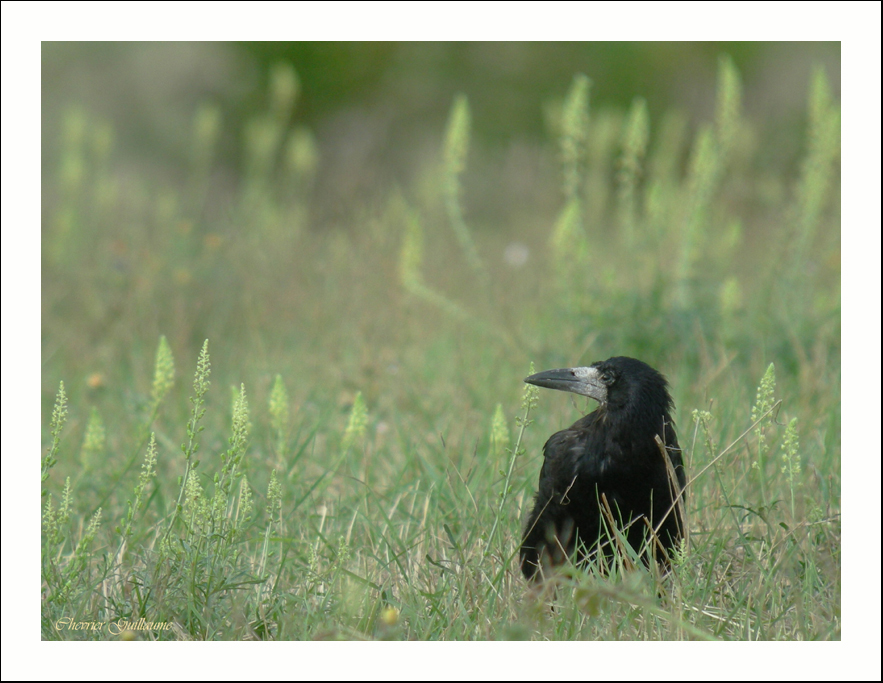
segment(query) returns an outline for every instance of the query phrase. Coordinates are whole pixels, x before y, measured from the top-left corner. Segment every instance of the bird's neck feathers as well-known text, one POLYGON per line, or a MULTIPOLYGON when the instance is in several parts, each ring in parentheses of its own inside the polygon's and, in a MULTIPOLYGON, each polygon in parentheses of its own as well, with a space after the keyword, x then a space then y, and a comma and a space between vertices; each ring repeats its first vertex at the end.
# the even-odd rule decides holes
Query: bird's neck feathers
POLYGON ((621 405, 613 406, 603 406, 604 414, 603 420, 611 430, 628 432, 631 436, 650 437, 657 435, 664 438, 663 424, 672 422, 670 414, 672 407, 671 400, 664 388, 655 389, 650 392, 646 392, 639 396, 633 396, 621 405))

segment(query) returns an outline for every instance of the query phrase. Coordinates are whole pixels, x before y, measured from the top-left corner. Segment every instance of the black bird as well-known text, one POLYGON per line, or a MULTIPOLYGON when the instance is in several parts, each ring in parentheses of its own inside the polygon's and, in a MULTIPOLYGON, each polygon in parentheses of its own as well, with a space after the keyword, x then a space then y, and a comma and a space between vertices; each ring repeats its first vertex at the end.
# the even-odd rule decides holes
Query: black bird
MULTIPOLYGON (((664 376, 642 361, 627 357, 613 357, 588 366, 546 371, 529 376, 523 381, 542 387, 578 393, 599 401, 599 407, 569 427, 550 436, 544 447, 544 459, 534 506, 526 524, 520 552, 522 572, 527 579, 537 579, 553 565, 560 564, 577 549, 576 563, 594 560, 600 552, 610 559, 615 550, 605 530, 607 515, 602 510, 604 498, 614 519, 635 551, 640 553, 649 535, 645 518, 657 529, 658 540, 668 553, 682 537, 683 521, 673 500, 685 486, 685 472, 671 414, 674 407, 664 376), (655 436, 664 442, 677 482, 677 491, 671 481, 667 465, 655 436)), ((665 565, 665 554, 651 547, 650 551, 665 565)))

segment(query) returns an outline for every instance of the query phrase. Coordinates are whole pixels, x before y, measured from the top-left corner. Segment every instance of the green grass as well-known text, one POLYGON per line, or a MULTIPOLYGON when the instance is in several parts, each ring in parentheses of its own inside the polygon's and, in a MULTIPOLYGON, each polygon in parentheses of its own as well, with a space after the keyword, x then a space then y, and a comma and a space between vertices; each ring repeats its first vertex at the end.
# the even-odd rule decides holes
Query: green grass
POLYGON ((337 210, 338 219, 318 224, 313 190, 322 153, 309 131, 283 126, 296 104, 297 76, 282 66, 271 80, 270 105, 243 132, 244 172, 230 188, 211 165, 224 116, 208 106, 195 113, 191 163, 173 183, 121 165, 110 127, 72 109, 44 195, 43 268, 43 438, 42 639, 696 639, 840 639, 840 433, 839 110, 820 71, 811 82, 802 159, 772 167, 762 154, 766 131, 742 116, 740 74, 723 58, 716 115, 691 138, 676 113, 656 125, 639 99, 628 112, 590 110, 591 83, 581 76, 550 116, 550 143, 532 158, 550 174, 539 181, 554 200, 543 206, 502 207, 475 195, 470 163, 495 163, 471 138, 467 98, 456 97, 442 150, 409 182, 337 210), (522 526, 537 481, 544 439, 592 407, 544 392, 533 406, 521 383, 532 362, 539 371, 621 355, 640 357, 670 377, 690 480, 686 508, 691 537, 666 580, 643 568, 567 572, 540 591, 525 586, 515 560, 522 526), (471 201, 487 214, 519 215, 512 223, 472 220, 471 201), (117 624, 142 620, 163 626, 118 634, 117 624), (529 257, 522 267, 502 256, 514 244, 529 257))

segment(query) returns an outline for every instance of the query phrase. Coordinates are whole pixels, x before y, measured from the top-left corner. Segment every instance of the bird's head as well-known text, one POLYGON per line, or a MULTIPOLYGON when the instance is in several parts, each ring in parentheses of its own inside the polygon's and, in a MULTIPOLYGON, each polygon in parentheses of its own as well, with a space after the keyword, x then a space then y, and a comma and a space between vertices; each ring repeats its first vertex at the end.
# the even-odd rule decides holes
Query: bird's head
POLYGON ((595 399, 602 407, 613 411, 626 409, 630 406, 649 405, 667 412, 671 409, 672 402, 667 390, 667 382, 660 373, 642 361, 627 357, 613 357, 588 366, 550 370, 530 375, 524 381, 541 387, 571 392, 595 399))

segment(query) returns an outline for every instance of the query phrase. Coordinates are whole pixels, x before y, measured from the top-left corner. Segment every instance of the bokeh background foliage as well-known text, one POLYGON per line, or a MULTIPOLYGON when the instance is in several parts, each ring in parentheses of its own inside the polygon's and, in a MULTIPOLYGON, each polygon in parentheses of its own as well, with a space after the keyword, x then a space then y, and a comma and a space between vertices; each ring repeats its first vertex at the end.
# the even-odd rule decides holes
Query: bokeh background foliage
POLYGON ((59 615, 104 622, 142 617, 174 624, 174 629, 137 634, 149 638, 839 638, 840 353, 839 44, 243 44, 45 44, 43 49, 42 374, 44 429, 43 638, 102 637, 52 628, 59 615), (575 574, 550 595, 527 591, 513 559, 548 435, 591 407, 544 394, 525 429, 521 382, 531 362, 539 369, 593 362, 615 354, 640 357, 669 376, 690 474, 690 545, 662 592, 651 571, 575 574))

